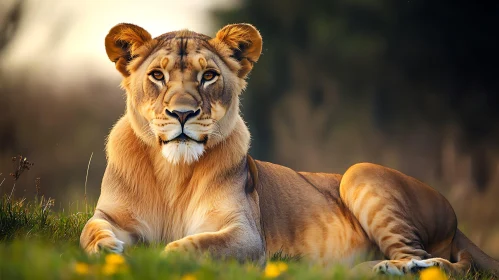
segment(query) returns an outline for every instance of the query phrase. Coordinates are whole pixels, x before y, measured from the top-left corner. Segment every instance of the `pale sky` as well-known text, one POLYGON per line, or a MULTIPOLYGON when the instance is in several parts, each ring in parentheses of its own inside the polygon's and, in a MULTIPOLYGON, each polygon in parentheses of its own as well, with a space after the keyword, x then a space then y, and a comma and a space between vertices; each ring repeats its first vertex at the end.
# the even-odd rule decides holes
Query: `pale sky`
MULTIPOLYGON (((92 74, 119 76, 106 55, 104 45, 104 39, 110 28, 119 23, 124 22, 132 23, 143 27, 154 37, 170 31, 187 28, 211 36, 222 26, 213 26, 209 13, 210 9, 217 7, 227 7, 235 5, 233 0, 151 0, 147 1, 133 0, 27 0, 25 19, 14 42, 8 47, 6 55, 1 63, 13 72, 22 71, 32 71, 36 74, 43 74, 50 71, 51 75, 65 75, 69 73, 80 74, 88 73, 90 67, 92 74)), ((1 0, 5 8, 15 0, 1 0)))

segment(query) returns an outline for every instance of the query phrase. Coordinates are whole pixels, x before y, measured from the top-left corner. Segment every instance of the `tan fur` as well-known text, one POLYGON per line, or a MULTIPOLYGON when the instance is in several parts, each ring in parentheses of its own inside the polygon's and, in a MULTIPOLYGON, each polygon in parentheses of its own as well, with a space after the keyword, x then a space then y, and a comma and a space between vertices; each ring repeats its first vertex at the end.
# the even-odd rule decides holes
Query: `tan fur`
POLYGON ((233 24, 225 27, 218 31, 215 38, 213 40, 213 44, 219 44, 228 46, 233 52, 235 57, 240 61, 241 67, 238 73, 238 77, 244 78, 251 70, 254 63, 258 61, 260 55, 262 50, 262 39, 259 33, 255 28, 248 24, 233 24))
POLYGON ((122 24, 112 28, 106 40, 106 51, 124 77, 122 84, 127 93, 127 112, 114 126, 108 138, 107 149, 108 162, 95 215, 88 221, 81 235, 81 245, 88 253, 95 253, 104 248, 118 252, 137 242, 167 244, 165 251, 209 252, 214 258, 234 258, 240 261, 253 261, 263 264, 268 256, 277 253, 296 256, 326 265, 338 263, 353 265, 363 261, 376 260, 363 264, 376 271, 387 273, 405 273, 436 264, 451 273, 464 273, 471 267, 472 257, 477 267, 497 271, 497 263, 471 244, 457 229, 457 222, 453 209, 444 197, 427 185, 392 169, 368 163, 355 164, 344 175, 300 172, 278 165, 254 160, 247 155, 251 136, 239 113, 239 96, 246 85, 245 78, 261 54, 262 40, 258 31, 249 24, 229 25, 220 30, 214 38, 188 31, 170 32, 153 39, 144 29, 133 25, 122 24), (209 81, 202 80, 204 71, 214 71, 220 75, 209 81), (155 70, 163 73, 165 78, 159 81, 150 76, 155 70), (192 117, 180 119, 176 114, 183 113, 192 117), (179 141, 182 131, 189 139, 179 141))
POLYGON ((130 74, 126 70, 126 66, 128 63, 134 56, 137 49, 152 39, 150 34, 142 28, 132 24, 119 24, 111 29, 105 41, 106 49, 107 54, 111 61, 115 62, 117 70, 126 76, 130 74))

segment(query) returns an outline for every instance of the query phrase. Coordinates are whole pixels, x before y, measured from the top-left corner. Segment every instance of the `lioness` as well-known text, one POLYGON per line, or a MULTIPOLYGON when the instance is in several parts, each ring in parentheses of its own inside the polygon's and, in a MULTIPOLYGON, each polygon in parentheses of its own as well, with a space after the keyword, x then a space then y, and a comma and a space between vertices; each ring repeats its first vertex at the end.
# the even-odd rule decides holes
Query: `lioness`
POLYGON ((239 96, 247 84, 245 80, 262 51, 262 39, 257 29, 248 24, 225 25, 213 38, 187 30, 166 33, 153 39, 143 28, 130 24, 119 24, 111 29, 105 40, 106 53, 123 77, 122 86, 127 92, 126 113, 111 130, 107 144, 108 162, 94 216, 86 223, 81 236, 81 246, 89 253, 97 253, 101 248, 121 253, 125 246, 138 242, 167 244, 165 251, 208 252, 213 258, 234 258, 240 261, 252 261, 264 264, 267 256, 278 252, 325 264, 338 263, 353 265, 360 261, 367 261, 374 271, 392 274, 403 274, 430 266, 438 266, 450 273, 466 273, 474 264, 477 268, 499 273, 499 263, 485 254, 458 230, 456 217, 450 203, 434 189, 419 181, 394 170, 374 164, 362 163, 350 167, 344 175, 301 172, 270 163, 253 160, 248 154, 250 134, 239 112, 239 96), (379 259, 372 263, 377 254, 379 259))

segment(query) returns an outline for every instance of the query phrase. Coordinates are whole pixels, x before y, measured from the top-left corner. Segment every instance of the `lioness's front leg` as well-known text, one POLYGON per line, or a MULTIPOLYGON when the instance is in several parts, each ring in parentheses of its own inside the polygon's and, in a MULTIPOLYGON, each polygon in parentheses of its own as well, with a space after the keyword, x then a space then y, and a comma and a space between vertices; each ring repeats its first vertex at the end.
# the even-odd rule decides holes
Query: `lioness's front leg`
POLYGON ((207 252, 213 257, 218 259, 233 258, 241 262, 248 261, 253 261, 263 265, 265 262, 265 247, 261 236, 257 229, 249 225, 239 224, 235 224, 216 232, 210 232, 194 234, 170 243, 165 247, 165 253, 180 251, 180 252, 201 253, 207 252))
POLYGON ((85 225, 80 238, 80 245, 88 254, 95 254, 102 250, 106 250, 117 253, 123 252, 125 244, 130 244, 132 240, 130 233, 120 228, 111 221, 110 222, 107 215, 97 209, 93 217, 85 225))
POLYGON ((215 206, 216 211, 211 211, 213 214, 206 217, 201 225, 189 235, 183 238, 170 243, 165 247, 165 253, 174 252, 207 253, 212 257, 219 259, 234 258, 241 262, 250 261, 256 262, 261 265, 265 265, 265 243, 259 221, 260 217, 258 205, 258 197, 256 192, 254 192, 243 199, 237 199, 229 202, 225 201, 220 204, 215 206), (202 232, 221 221, 225 221, 219 224, 219 230, 215 231, 202 232))

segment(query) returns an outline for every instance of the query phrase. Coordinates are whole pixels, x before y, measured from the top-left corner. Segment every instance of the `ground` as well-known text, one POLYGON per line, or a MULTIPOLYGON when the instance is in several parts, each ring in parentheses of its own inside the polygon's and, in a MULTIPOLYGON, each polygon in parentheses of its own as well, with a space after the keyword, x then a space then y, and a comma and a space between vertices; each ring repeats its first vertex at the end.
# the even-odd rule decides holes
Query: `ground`
MULTIPOLYGON (((215 261, 208 258, 195 258, 183 255, 173 255, 166 257, 160 257, 164 243, 150 246, 141 245, 130 248, 122 255, 118 255, 104 252, 97 256, 88 256, 79 248, 78 241, 81 230, 93 211, 93 206, 85 205, 84 210, 71 212, 63 211, 56 212, 51 209, 53 201, 41 198, 36 198, 30 201, 4 196, 0 201, 0 279, 102 279, 106 278, 121 279, 179 279, 183 280, 204 279, 299 279, 390 279, 389 277, 352 274, 345 267, 333 267, 327 268, 311 265, 297 259, 275 256, 268 262, 264 269, 250 264, 242 264, 232 261, 215 261)), ((439 271, 426 270, 419 274, 403 277, 403 279, 446 279, 445 275, 439 271)), ((479 275, 471 275, 464 279, 479 279, 479 275)))

